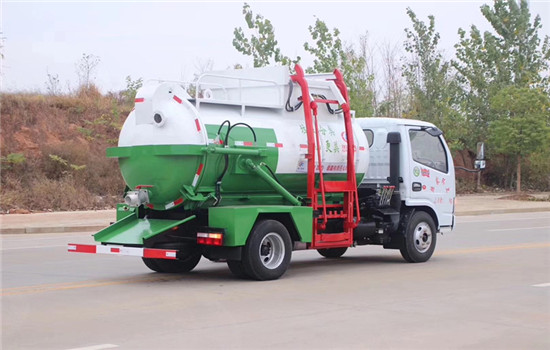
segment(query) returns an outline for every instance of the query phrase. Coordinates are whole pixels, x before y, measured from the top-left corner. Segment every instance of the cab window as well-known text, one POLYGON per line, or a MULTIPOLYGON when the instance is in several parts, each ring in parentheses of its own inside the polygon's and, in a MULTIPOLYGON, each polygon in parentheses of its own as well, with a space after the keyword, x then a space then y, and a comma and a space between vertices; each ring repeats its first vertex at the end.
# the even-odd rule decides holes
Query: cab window
POLYGON ((372 130, 368 129, 364 129, 363 131, 367 138, 368 142, 369 148, 373 145, 374 133, 372 130))
POLYGON ((445 148, 439 136, 433 136, 424 130, 409 130, 409 134, 411 143, 411 147, 413 160, 419 163, 442 172, 447 173, 448 171, 448 163, 445 148))

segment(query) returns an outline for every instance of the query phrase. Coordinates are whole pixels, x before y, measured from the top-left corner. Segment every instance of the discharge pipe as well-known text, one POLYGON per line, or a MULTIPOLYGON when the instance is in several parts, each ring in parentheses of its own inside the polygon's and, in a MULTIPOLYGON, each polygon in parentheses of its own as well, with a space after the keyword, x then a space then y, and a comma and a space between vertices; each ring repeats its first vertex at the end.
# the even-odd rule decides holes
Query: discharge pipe
POLYGON ((245 162, 246 166, 255 174, 259 176, 271 186, 272 186, 274 190, 280 194, 294 206, 300 206, 301 204, 300 200, 294 196, 289 192, 282 186, 273 178, 259 166, 254 163, 251 159, 246 159, 245 162))

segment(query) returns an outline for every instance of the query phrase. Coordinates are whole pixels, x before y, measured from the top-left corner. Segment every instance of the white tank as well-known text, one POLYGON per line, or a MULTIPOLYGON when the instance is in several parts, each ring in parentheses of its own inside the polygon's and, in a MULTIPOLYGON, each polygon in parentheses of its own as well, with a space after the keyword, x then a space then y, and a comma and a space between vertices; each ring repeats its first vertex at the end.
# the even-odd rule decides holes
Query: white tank
MULTIPOLYGON (((224 156, 204 151, 209 147, 228 147, 264 150, 263 156, 252 159, 258 163, 266 164, 290 192, 306 193, 307 154, 308 150, 304 110, 299 101, 302 93, 299 86, 292 83, 287 66, 263 68, 210 72, 202 75, 191 88, 195 96, 188 94, 189 86, 176 82, 149 82, 137 92, 135 110, 131 112, 123 126, 119 140, 119 151, 113 150, 110 156, 119 157, 122 173, 129 187, 144 186, 154 186, 151 201, 162 206, 178 198, 182 185, 190 186, 197 192, 211 191, 225 167, 224 156), (226 144, 228 122, 233 127, 226 144), (162 157, 161 162, 151 156, 162 157)), ((347 147, 343 112, 335 110, 339 105, 330 103, 331 112, 325 103, 318 103, 318 120, 321 156, 324 177, 345 178, 346 170, 347 147)), ((239 156, 229 156, 229 169, 225 172, 223 189, 225 193, 270 191, 270 187, 238 166, 239 156)), ((307 76, 312 98, 343 101, 343 97, 332 81, 326 81, 332 74, 307 76)), ((360 179, 367 170, 369 157, 367 139, 358 124, 353 120, 355 148, 355 169, 360 179)))

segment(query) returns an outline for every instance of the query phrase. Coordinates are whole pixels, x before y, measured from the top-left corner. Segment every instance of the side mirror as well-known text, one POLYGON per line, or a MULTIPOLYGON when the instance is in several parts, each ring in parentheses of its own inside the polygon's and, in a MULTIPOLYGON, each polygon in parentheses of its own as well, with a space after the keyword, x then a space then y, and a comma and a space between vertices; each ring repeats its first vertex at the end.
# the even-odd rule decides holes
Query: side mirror
POLYGON ((485 160, 476 160, 474 164, 475 169, 480 169, 480 170, 484 169, 486 165, 485 160))
POLYGON ((484 169, 486 165, 485 162, 485 150, 484 143, 482 142, 478 142, 477 145, 477 151, 476 160, 474 164, 475 168, 480 170, 484 169))
POLYGON ((485 151, 484 142, 478 142, 477 145, 477 153, 476 160, 485 160, 485 151))

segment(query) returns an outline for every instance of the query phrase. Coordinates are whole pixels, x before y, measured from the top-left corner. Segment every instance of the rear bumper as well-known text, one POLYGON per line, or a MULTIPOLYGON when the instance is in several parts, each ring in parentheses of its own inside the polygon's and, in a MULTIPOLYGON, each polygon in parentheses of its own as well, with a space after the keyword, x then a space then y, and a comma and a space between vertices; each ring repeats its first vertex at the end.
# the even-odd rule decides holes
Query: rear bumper
POLYGON ((130 256, 147 258, 176 260, 178 251, 176 250, 130 247, 115 245, 96 245, 74 244, 68 244, 68 252, 77 253, 104 254, 113 255, 130 256))

